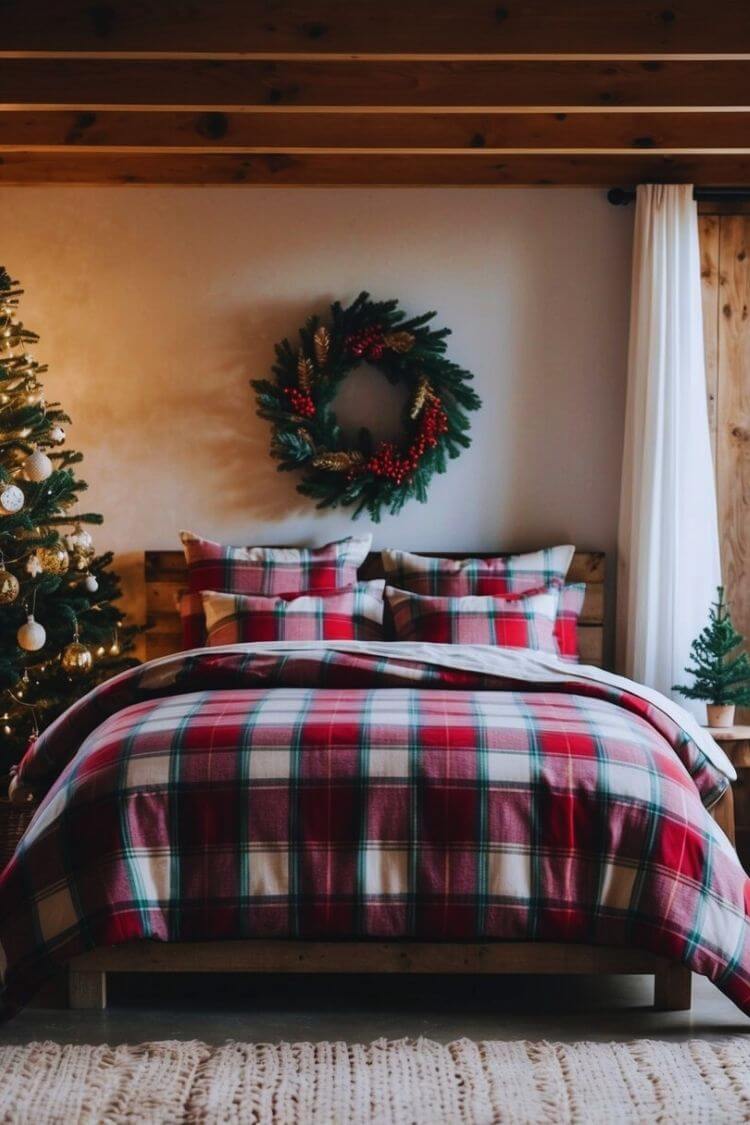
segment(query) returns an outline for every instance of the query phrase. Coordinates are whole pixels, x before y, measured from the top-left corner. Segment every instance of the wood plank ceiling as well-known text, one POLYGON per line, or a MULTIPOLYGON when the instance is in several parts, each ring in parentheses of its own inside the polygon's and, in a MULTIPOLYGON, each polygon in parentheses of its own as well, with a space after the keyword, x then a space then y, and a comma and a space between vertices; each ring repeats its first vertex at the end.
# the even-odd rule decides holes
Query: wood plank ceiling
POLYGON ((0 183, 367 185, 460 185, 575 184, 631 186, 646 180, 680 181, 709 186, 750 186, 750 0, 502 0, 104 0, 0 0, 0 183))

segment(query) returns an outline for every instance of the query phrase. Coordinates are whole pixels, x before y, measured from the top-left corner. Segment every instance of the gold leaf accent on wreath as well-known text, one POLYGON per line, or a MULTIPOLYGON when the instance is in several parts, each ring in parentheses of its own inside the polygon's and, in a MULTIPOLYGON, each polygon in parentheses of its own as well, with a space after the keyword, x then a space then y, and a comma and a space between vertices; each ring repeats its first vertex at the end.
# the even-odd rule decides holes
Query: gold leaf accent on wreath
POLYGON ((316 468, 334 472, 345 472, 356 468, 364 463, 364 457, 359 451, 325 452, 318 455, 313 459, 312 464, 316 468))
POLYGON ((429 381, 426 376, 421 375, 418 380, 411 399, 409 414, 410 420, 415 420, 421 412, 427 400, 433 396, 429 381))
POLYGON ((304 352, 300 349, 298 356, 297 369, 298 381, 300 388, 304 391, 309 391, 311 385, 314 372, 312 361, 304 355, 304 352))
POLYGON ((316 331, 313 338, 314 351, 316 363, 319 369, 323 369, 328 361, 330 342, 330 334, 325 326, 320 326, 316 331))
POLYGON ((313 449, 315 448, 315 444, 314 439, 310 431, 303 427, 298 428, 298 436, 303 440, 313 449))
POLYGON ((387 348, 398 353, 404 354, 410 351, 413 347, 415 343, 415 339, 414 335, 407 331, 398 331, 391 333, 385 334, 383 338, 383 345, 387 348))

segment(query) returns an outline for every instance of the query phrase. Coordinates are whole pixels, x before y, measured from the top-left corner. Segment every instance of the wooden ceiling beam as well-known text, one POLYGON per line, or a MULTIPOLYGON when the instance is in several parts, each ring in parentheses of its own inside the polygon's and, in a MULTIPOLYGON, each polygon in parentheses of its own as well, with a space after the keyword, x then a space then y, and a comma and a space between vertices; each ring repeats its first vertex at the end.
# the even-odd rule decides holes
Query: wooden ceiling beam
POLYGON ((4 59, 0 68, 0 107, 19 108, 29 105, 78 108, 140 106, 212 109, 259 107, 382 107, 387 108, 552 107, 561 110, 571 107, 750 107, 750 60, 642 62, 568 61, 399 62, 389 61, 258 61, 54 59, 4 59))
POLYGON ((600 0, 404 0, 213 0, 99 0, 0 0, 1 49, 5 52, 141 52, 171 54, 188 53, 246 55, 314 52, 318 54, 466 54, 480 56, 521 53, 649 54, 750 53, 750 27, 746 0, 721 0, 711 5, 702 0, 624 0, 604 6, 600 0))
POLYGON ((295 186, 489 186, 570 184, 591 186, 632 185, 645 181, 686 182, 702 186, 750 184, 750 154, 665 156, 647 153, 623 154, 543 154, 395 155, 185 154, 61 153, 14 152, 0 154, 0 185, 37 183, 102 184, 147 184, 295 186))
POLYGON ((0 111, 0 148, 77 148, 163 150, 178 148, 211 151, 354 149, 438 150, 535 149, 729 149, 750 147, 750 111, 558 113, 477 112, 453 113, 264 112, 232 113, 191 111, 93 110, 52 111, 29 109, 18 111, 0 111))

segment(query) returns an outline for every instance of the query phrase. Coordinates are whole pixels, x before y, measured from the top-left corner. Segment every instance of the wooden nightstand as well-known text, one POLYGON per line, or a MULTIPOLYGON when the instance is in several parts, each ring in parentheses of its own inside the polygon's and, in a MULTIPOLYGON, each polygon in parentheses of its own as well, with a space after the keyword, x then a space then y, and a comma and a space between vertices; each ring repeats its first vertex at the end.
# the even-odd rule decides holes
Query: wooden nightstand
POLYGON ((736 829, 736 848, 746 870, 750 871, 750 725, 736 725, 728 728, 707 728, 714 739, 720 745, 737 769, 738 780, 734 785, 735 819, 736 829))

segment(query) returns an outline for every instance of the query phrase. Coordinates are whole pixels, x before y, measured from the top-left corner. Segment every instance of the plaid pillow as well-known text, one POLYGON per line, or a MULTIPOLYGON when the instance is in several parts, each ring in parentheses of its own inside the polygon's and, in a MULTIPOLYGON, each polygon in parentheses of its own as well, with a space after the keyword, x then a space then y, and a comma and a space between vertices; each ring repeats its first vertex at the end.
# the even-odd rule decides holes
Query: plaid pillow
POLYGON ((233 547, 204 539, 183 530, 180 534, 188 567, 188 590, 193 593, 209 590, 232 593, 274 595, 286 592, 339 589, 357 583, 357 569, 365 559, 370 549, 372 537, 348 538, 313 549, 301 548, 233 547))
POLYGON ((232 594, 208 591, 202 594, 207 630, 207 645, 214 646, 244 642, 278 640, 383 640, 384 580, 374 580, 357 584, 350 588, 318 593, 269 596, 232 594))
POLYGON ((446 597, 427 597, 387 586, 386 595, 398 640, 464 644, 483 644, 517 648, 530 648, 558 654, 558 647, 553 636, 560 591, 554 589, 506 598, 484 596, 446 597))
POLYGON ((564 586, 560 591, 558 608, 554 631, 554 635, 556 640, 561 658, 571 662, 578 662, 580 658, 578 624, 585 600, 586 586, 583 582, 564 586))
POLYGON ((564 545, 529 553, 508 555, 485 559, 469 558, 461 559, 431 558, 396 550, 383 550, 381 554, 384 571, 389 584, 424 596, 461 597, 468 595, 488 595, 496 597, 525 593, 563 584, 575 551, 573 545, 564 545))

